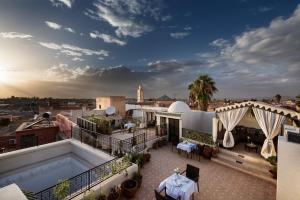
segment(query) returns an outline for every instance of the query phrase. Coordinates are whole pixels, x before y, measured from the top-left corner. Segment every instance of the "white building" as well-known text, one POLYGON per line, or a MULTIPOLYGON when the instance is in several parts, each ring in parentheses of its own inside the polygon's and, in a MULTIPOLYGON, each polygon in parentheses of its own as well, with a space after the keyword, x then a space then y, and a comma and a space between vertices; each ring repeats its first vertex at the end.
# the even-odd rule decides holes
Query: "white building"
POLYGON ((139 85, 137 91, 137 102, 139 103, 143 103, 144 101, 144 92, 142 87, 140 86, 142 85, 139 85))

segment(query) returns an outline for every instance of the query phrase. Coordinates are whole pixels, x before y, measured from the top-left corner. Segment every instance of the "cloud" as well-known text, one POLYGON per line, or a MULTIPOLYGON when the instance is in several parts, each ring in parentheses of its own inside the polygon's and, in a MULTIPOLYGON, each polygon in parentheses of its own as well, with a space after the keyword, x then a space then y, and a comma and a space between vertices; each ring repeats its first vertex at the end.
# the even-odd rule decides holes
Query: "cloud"
POLYGON ((170 36, 176 39, 182 39, 191 34, 188 32, 173 32, 175 33, 170 33, 170 36))
MULTIPOLYGON (((172 60, 158 60, 153 62, 149 62, 147 65, 150 69, 150 71, 157 72, 165 72, 169 73, 174 72, 186 72, 187 69, 191 69, 195 67, 199 68, 205 65, 204 64, 202 61, 198 60, 191 60, 179 61, 175 59, 170 59, 172 60)), ((193 72, 195 72, 194 69, 193 72)))
POLYGON ((185 31, 189 31, 193 29, 192 28, 191 26, 185 26, 184 29, 185 31))
POLYGON ((84 59, 77 57, 75 57, 71 60, 76 61, 80 61, 78 62, 84 61, 84 59))
POLYGON ((63 26, 54 22, 49 21, 45 21, 46 25, 51 28, 55 30, 60 30, 62 27, 63 26))
POLYGON ((230 81, 232 85, 237 85, 245 90, 257 90, 257 95, 264 92, 267 96, 272 91, 284 93, 286 91, 280 89, 286 87, 288 91, 296 90, 295 86, 300 84, 300 55, 299 57, 300 48, 299 42, 300 34, 300 5, 299 5, 291 16, 287 18, 280 17, 272 20, 268 26, 245 31, 231 40, 219 39, 215 40, 211 44, 216 50, 216 54, 211 54, 211 57, 202 57, 209 66, 217 69, 215 75, 219 77, 222 84, 225 80, 230 81))
POLYGON ((258 9, 258 12, 267 12, 273 10, 273 7, 264 6, 260 6, 258 9))
POLYGON ((68 6, 66 7, 71 8, 73 3, 74 3, 74 0, 50 0, 50 2, 51 2, 53 6, 57 7, 62 6, 68 6))
POLYGON ((98 56, 108 56, 109 54, 109 52, 105 50, 94 50, 83 48, 76 46, 68 44, 64 44, 60 45, 55 43, 39 42, 40 45, 50 49, 56 50, 63 54, 70 56, 81 57, 82 55, 91 56, 95 55, 98 56))
POLYGON ((55 30, 60 30, 62 29, 71 33, 76 33, 75 30, 69 27, 62 27, 64 26, 57 23, 49 21, 45 21, 46 25, 51 28, 55 30))
POLYGON ((76 33, 75 30, 69 27, 65 27, 64 29, 69 32, 74 33, 76 33))
POLYGON ((93 31, 95 32, 91 32, 90 35, 91 38, 95 39, 99 38, 103 40, 104 42, 109 43, 114 43, 119 45, 122 46, 126 45, 126 42, 125 42, 114 37, 110 35, 97 32, 98 31, 93 31))
POLYGON ((115 32, 118 37, 124 37, 128 36, 136 38, 141 36, 144 34, 153 30, 153 27, 144 23, 141 19, 146 16, 152 18, 156 20, 160 20, 164 21, 170 19, 171 16, 167 15, 162 15, 161 10, 161 6, 158 2, 160 1, 135 0, 128 1, 126 0, 113 0, 115 1, 107 0, 99 0, 94 3, 95 10, 88 9, 83 13, 93 19, 109 23, 112 27, 116 28, 115 32))
POLYGON ((0 37, 6 39, 27 39, 29 40, 34 37, 32 35, 16 32, 0 32, 0 37))
POLYGON ((76 79, 76 78, 85 74, 90 68, 89 66, 86 66, 82 68, 80 67, 71 67, 66 64, 62 64, 62 63, 58 65, 55 65, 46 70, 46 76, 47 80, 50 80, 60 82, 64 82, 76 79))

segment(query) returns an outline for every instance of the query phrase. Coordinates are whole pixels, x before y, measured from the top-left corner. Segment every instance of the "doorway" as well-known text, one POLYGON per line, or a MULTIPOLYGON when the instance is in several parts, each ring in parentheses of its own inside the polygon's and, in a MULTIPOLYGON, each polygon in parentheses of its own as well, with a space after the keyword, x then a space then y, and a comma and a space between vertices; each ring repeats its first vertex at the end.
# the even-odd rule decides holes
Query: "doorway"
POLYGON ((169 135, 168 139, 170 143, 171 142, 174 140, 177 142, 179 142, 179 119, 175 119, 169 118, 169 135))
POLYGON ((29 134, 31 135, 25 135, 21 136, 20 142, 21 144, 21 148, 25 148, 32 147, 37 145, 37 137, 33 134, 29 134))

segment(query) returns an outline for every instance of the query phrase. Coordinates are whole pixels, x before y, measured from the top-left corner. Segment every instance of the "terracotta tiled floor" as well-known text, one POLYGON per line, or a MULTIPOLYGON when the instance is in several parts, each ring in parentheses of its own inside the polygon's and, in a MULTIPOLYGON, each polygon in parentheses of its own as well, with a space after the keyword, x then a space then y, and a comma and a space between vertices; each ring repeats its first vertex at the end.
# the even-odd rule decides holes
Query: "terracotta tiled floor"
POLYGON ((195 160, 189 159, 184 155, 177 154, 175 148, 173 153, 171 150, 171 146, 166 146, 156 150, 151 150, 151 161, 145 165, 142 170, 143 178, 143 182, 135 197, 136 200, 150 200, 154 199, 154 189, 157 188, 160 182, 173 173, 174 168, 178 167, 184 169, 187 163, 200 167, 200 178, 199 182, 200 192, 195 195, 195 200, 271 200, 275 200, 276 190, 276 186, 270 183, 257 178, 218 164, 202 158, 200 162, 195 158, 195 160))

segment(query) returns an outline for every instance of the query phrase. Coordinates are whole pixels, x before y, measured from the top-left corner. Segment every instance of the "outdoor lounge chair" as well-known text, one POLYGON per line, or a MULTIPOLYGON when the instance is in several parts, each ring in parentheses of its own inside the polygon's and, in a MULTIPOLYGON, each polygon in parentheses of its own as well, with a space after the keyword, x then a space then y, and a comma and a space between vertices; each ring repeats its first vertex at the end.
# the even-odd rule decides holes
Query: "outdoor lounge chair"
POLYGON ((189 164, 187 164, 186 170, 181 173, 181 174, 186 173, 186 177, 191 180, 192 180, 197 183, 198 190, 199 192, 199 182, 198 184, 200 170, 199 168, 189 164))
POLYGON ((166 194, 166 187, 164 187, 159 193, 156 189, 155 192, 155 196, 156 200, 180 200, 181 199, 180 196, 176 199, 175 199, 171 197, 166 194), (163 191, 164 191, 165 195, 165 196, 160 193, 163 191))

